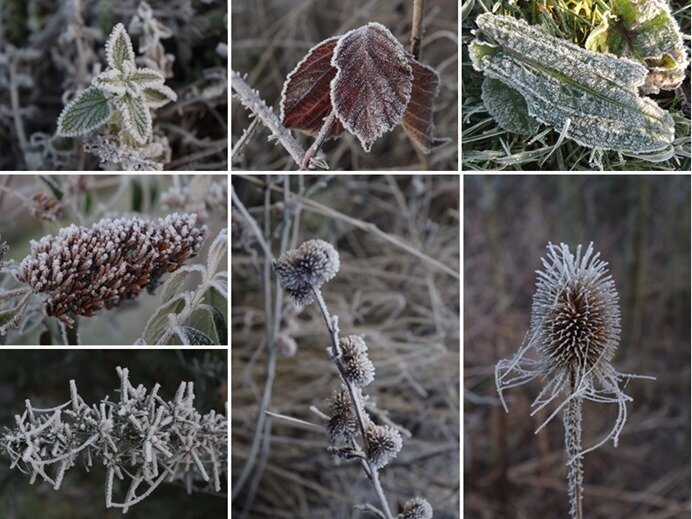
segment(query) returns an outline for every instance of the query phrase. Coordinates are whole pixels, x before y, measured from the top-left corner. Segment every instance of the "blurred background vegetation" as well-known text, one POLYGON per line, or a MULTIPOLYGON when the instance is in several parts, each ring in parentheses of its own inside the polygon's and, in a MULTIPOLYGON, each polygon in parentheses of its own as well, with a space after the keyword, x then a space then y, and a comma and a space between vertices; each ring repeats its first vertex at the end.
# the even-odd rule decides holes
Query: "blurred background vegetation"
MULTIPOLYGON (((650 96, 661 108, 670 112, 675 122, 675 145, 677 158, 655 163, 631 157, 624 157, 613 151, 606 151, 592 158, 592 150, 567 138, 555 149, 560 133, 549 130, 546 135, 532 142, 533 136, 518 135, 502 129, 488 113, 481 99, 481 90, 484 74, 473 69, 468 51, 468 45, 474 38, 475 20, 478 15, 489 12, 506 15, 525 20, 531 25, 539 25, 552 35, 583 47, 588 35, 600 24, 605 12, 611 8, 608 0, 464 0, 461 12, 462 20, 461 48, 462 54, 462 170, 492 170, 561 171, 602 169, 606 171, 688 171, 692 168, 690 137, 690 69, 688 63, 687 76, 682 85, 673 91, 666 91, 650 96)), ((691 0, 673 0, 669 2, 673 16, 679 24, 689 57, 692 8, 691 0)), ((536 134, 544 132, 548 127, 542 124, 536 134)))
MULTIPOLYGON (((190 208, 199 213, 203 208, 206 187, 213 182, 227 183, 227 175, 172 176, 168 175, 0 175, 0 236, 10 247, 5 259, 11 259, 18 263, 30 252, 30 240, 38 240, 46 234, 57 234, 61 229, 72 224, 90 226, 104 217, 137 216, 145 218, 159 218, 179 210, 168 210, 161 204, 160 195, 173 186, 188 187, 202 207, 190 208), (31 214, 32 196, 38 192, 53 196, 60 195, 64 209, 55 221, 40 220, 31 214)), ((121 302, 120 306, 110 310, 102 309, 93 316, 79 318, 79 332, 82 344, 131 344, 140 337, 149 318, 160 304, 161 290, 151 294, 145 290, 137 298, 121 302)), ((7 335, 0 338, 0 344, 38 344, 47 331, 55 331, 57 320, 43 316, 41 297, 33 297, 23 323, 29 330, 12 331, 7 335)), ((187 263, 205 263, 209 246, 222 228, 227 227, 227 206, 218 205, 207 210, 207 219, 202 223, 198 217, 197 225, 207 224, 207 238, 195 257, 187 263)), ((0 287, 5 290, 15 288, 19 285, 9 274, 0 277, 0 287)), ((188 290, 197 286, 199 279, 194 275, 178 289, 188 290)), ((164 283, 168 276, 164 276, 160 282, 164 283)))
MULTIPOLYGON (((299 223, 295 244, 318 238, 331 242, 340 253, 341 265, 338 275, 322 288, 331 313, 338 315, 341 333, 363 335, 376 370, 375 382, 366 388, 370 398, 390 419, 412 432, 412 438, 403 438, 403 447, 397 458, 379 474, 392 510, 400 510, 406 500, 416 496, 426 497, 435 509, 435 519, 458 518, 459 504, 459 249, 459 176, 349 175, 252 176, 234 175, 232 187, 262 228, 266 222, 274 254, 278 254, 278 239, 285 224, 282 179, 289 178, 292 193, 303 193, 301 202, 289 197, 291 220, 299 223), (426 256, 419 257, 404 249, 405 244, 426 256)), ((246 517, 340 519, 359 517, 352 507, 376 500, 371 486, 358 464, 335 462, 327 452, 327 431, 306 430, 279 419, 270 419, 270 448, 263 447, 250 480, 259 474, 254 495, 248 482, 233 503, 233 516, 246 517)), ((245 222, 233 208, 232 302, 232 466, 234 486, 248 457, 268 364, 265 304, 262 279, 264 257, 245 222)), ((269 410, 324 426, 325 422, 309 410, 312 405, 327 412, 326 401, 338 384, 338 375, 325 350, 330 340, 322 317, 313 305, 299 310, 282 297, 275 378, 269 410)))
MULTIPOLYGON (((99 170, 98 158, 82 151, 79 139, 53 138, 59 116, 64 106, 62 97, 64 91, 86 88, 95 74, 92 67, 98 63, 102 70, 106 66, 104 44, 114 25, 121 23, 128 27, 140 4, 140 0, 0 0, 0 150, 0 170, 99 170)), ((160 40, 166 53, 175 56, 171 77, 165 81, 178 95, 178 101, 155 111, 154 124, 169 140, 172 150, 172 161, 163 168, 174 170, 227 170, 227 2, 223 0, 147 0, 157 20, 171 31, 172 37, 160 40)), ((133 47, 138 57, 138 37, 133 36, 133 47)))
MULTIPOLYGON (((116 400, 119 382, 115 367, 129 367, 132 385, 142 384, 150 390, 157 381, 161 386, 160 395, 165 399, 172 399, 181 381, 194 381, 195 405, 202 414, 214 410, 225 414, 227 397, 227 352, 222 350, 126 350, 6 350, 0 351, 0 429, 16 427, 13 416, 25 410, 25 399, 30 399, 33 406, 47 408, 62 404, 70 400, 69 379, 75 379, 80 394, 88 404, 97 403, 106 396, 116 400)), ((88 473, 80 463, 67 472, 60 490, 55 492, 48 483, 40 482, 30 485, 29 478, 16 469, 9 470, 9 458, 0 455, 0 510, 0 517, 8 519, 64 519, 123 518, 122 511, 105 508, 105 470, 96 461, 88 473)), ((184 518, 197 519, 227 517, 227 497, 225 492, 219 495, 201 492, 188 495, 183 485, 164 483, 147 498, 132 508, 125 517, 165 519, 184 518)), ((114 495, 123 495, 128 489, 115 486, 114 495)))
MULTIPOLYGON (((535 278, 548 241, 568 243, 571 247, 591 241, 607 262, 619 292, 622 312, 622 339, 613 363, 620 372, 654 375, 657 381, 632 380, 625 390, 635 401, 628 404, 629 416, 616 449, 609 443, 584 457, 584 513, 588 518, 677 518, 690 516, 690 184, 689 176, 466 176, 464 186, 464 428, 465 518, 568 517, 568 507, 562 422, 556 419, 535 436, 534 431, 550 414, 552 407, 531 418, 529 406, 541 388, 538 381, 507 391, 509 414, 501 409, 495 388, 493 364, 517 351, 528 328, 535 278)), ((583 445, 591 446, 607 434, 615 420, 616 406, 585 403, 583 445)))
MULTIPOLYGON (((361 0, 239 0, 232 2, 232 68, 242 75, 247 74, 247 83, 254 88, 278 116, 281 91, 286 77, 314 45, 330 37, 340 35, 371 22, 378 22, 386 26, 408 51, 410 46, 413 0, 389 0, 383 1, 361 0)), ((365 153, 355 137, 348 135, 329 141, 322 148, 332 170, 457 170, 458 136, 458 65, 457 2, 452 0, 425 0, 424 34, 421 50, 421 61, 437 70, 441 76, 440 93, 436 99, 434 119, 437 136, 453 140, 426 156, 417 151, 400 126, 378 139, 370 153, 365 153)), ((237 170, 293 170, 296 165, 282 146, 267 144, 268 130, 260 128, 242 152, 242 159, 232 167, 237 170)), ((233 105, 232 134, 234 144, 250 124, 249 113, 236 101, 233 105)), ((306 150, 314 138, 293 132, 306 150)))

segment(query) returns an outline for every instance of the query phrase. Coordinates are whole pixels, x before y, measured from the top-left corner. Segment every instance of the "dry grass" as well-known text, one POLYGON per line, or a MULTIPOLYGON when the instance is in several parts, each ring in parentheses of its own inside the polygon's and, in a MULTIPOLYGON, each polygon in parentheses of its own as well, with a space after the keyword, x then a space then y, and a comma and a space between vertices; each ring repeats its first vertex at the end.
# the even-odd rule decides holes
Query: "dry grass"
MULTIPOLYGON (((232 68, 241 74, 247 74, 247 81, 277 114, 282 86, 287 75, 313 46, 323 40, 374 21, 384 24, 409 50, 413 2, 409 0, 374 1, 370 0, 275 0, 261 1, 243 0, 232 3, 232 68)), ((435 119, 438 135, 453 140, 427 156, 418 153, 400 127, 380 138, 369 153, 365 153, 354 136, 345 136, 327 143, 323 148, 331 170, 457 170, 458 58, 457 3, 450 0, 427 0, 425 4, 424 33, 421 60, 439 71, 441 78, 441 89, 435 105, 435 119)), ((293 160, 281 146, 267 142, 268 131, 261 127, 243 151, 241 160, 232 166, 237 170, 296 170, 293 160)), ((248 113, 237 101, 232 106, 232 135, 234 144, 250 124, 248 113)), ((300 135, 299 139, 306 150, 314 138, 300 135)))
MULTIPOLYGON (((376 380, 367 390, 380 408, 388 410, 391 419, 412 432, 397 459, 380 473, 391 508, 399 509, 407 499, 420 494, 433 504, 436 519, 458 517, 459 503, 459 306, 459 281, 435 262, 459 272, 458 177, 337 176, 318 188, 324 177, 306 177, 305 187, 316 190, 303 206, 299 240, 319 238, 331 241, 340 252, 342 268, 337 276, 322 288, 331 313, 339 315, 342 334, 362 334, 369 346, 369 355, 376 368, 376 380), (416 256, 394 244, 408 243, 424 257, 416 256), (388 233, 393 242, 384 241, 370 225, 388 233)), ((349 518, 353 507, 376 499, 358 464, 336 464, 326 452, 327 432, 301 429, 280 420, 272 420, 270 452, 249 517, 349 518)), ((238 249, 232 256, 232 420, 233 483, 247 457, 265 373, 265 322, 259 260, 238 249)), ((313 405, 326 411, 325 401, 337 382, 337 374, 326 353, 329 338, 318 310, 310 306, 297 313, 286 301, 280 330, 294 338, 299 346, 295 356, 279 358, 269 410, 324 425, 309 409, 313 405)), ((267 177, 234 178, 236 192, 262 226, 264 212, 262 186, 253 182, 267 177)), ((273 226, 280 224, 281 195, 273 195, 269 212, 273 226)), ((234 503, 234 515, 242 510, 248 494, 242 492, 234 503)), ((250 249, 263 257, 255 244, 250 249)))
MULTIPOLYGON (((465 518, 568 517, 568 508, 563 429, 558 420, 534 436, 534 430, 546 419, 552 408, 529 419, 529 405, 540 389, 540 382, 508 390, 510 413, 502 411, 495 391, 493 365, 515 352, 528 326, 536 271, 548 241, 574 244, 592 241, 609 265, 621 299, 623 335, 613 364, 621 371, 657 376, 657 381, 632 380, 625 389, 635 400, 628 405, 629 416, 616 449, 610 443, 584 457, 584 514, 590 518, 666 518, 690 516, 690 181, 688 176, 612 177, 539 176, 516 178, 505 176, 465 177, 464 247, 465 285, 464 289, 465 485, 465 518)), ((606 435, 616 415, 616 405, 585 405, 583 446, 589 447, 606 435)))

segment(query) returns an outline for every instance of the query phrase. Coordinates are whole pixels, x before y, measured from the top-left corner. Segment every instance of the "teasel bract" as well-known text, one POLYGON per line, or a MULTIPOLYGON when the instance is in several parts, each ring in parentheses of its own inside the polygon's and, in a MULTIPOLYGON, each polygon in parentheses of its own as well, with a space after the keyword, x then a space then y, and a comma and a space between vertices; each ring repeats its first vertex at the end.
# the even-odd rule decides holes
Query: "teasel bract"
POLYGON ((627 417, 626 403, 633 399, 623 392, 624 383, 631 378, 652 378, 618 372, 611 363, 620 339, 620 313, 618 295, 614 281, 599 253, 594 251, 592 242, 585 250, 579 244, 573 254, 566 244, 555 245, 549 242, 547 255, 542 260, 544 269, 537 271, 536 291, 533 300, 530 328, 520 349, 513 357, 499 361, 495 368, 496 385, 504 410, 508 411, 502 391, 540 378, 545 384, 532 404, 532 416, 560 397, 566 395, 558 406, 538 428, 536 433, 563 410, 571 517, 582 518, 582 459, 584 454, 598 448, 612 438, 615 447, 627 417), (583 449, 581 444, 582 404, 584 400, 600 403, 614 403, 618 405, 618 414, 614 425, 607 436, 591 447, 583 449), (537 358, 527 357, 531 349, 537 354, 537 358))

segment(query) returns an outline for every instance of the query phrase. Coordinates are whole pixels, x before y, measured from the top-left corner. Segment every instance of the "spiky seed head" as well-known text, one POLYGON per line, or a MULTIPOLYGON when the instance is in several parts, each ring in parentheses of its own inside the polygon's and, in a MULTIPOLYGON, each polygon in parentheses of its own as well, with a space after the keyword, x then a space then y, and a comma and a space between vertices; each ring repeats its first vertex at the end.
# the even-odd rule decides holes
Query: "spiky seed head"
POLYGON ((358 425, 352 402, 346 386, 342 384, 338 389, 334 390, 329 401, 329 421, 327 425, 327 429, 332 443, 337 443, 347 441, 357 433, 358 425))
POLYGON ((371 383, 374 379, 375 369, 367 354, 367 346, 362 338, 356 335, 350 335, 340 339, 341 360, 347 380, 354 385, 358 387, 363 387, 371 383))
POLYGON ((397 519, 433 519, 433 509, 429 502, 425 499, 420 497, 412 498, 406 502, 402 511, 397 517, 397 519))
POLYGON ((366 428, 365 432, 367 447, 366 454, 369 462, 376 468, 382 468, 395 458, 402 447, 402 441, 400 433, 393 427, 387 425, 381 426, 373 423, 369 423, 366 428))
POLYGON ((298 306, 306 306, 314 301, 313 288, 318 289, 326 282, 332 279, 340 268, 339 254, 331 244, 323 240, 308 240, 297 248, 288 251, 272 263, 281 286, 298 306))
POLYGON ((601 253, 595 252, 591 243, 582 254, 582 246, 578 245, 574 255, 566 244, 555 245, 549 243, 547 256, 541 260, 545 270, 537 272, 536 291, 533 302, 530 335, 535 337, 537 348, 542 354, 547 370, 563 369, 574 374, 588 372, 593 369, 593 374, 604 373, 612 369, 611 362, 619 341, 620 333, 620 313, 617 293, 614 282, 608 271, 606 262, 599 259, 601 253))

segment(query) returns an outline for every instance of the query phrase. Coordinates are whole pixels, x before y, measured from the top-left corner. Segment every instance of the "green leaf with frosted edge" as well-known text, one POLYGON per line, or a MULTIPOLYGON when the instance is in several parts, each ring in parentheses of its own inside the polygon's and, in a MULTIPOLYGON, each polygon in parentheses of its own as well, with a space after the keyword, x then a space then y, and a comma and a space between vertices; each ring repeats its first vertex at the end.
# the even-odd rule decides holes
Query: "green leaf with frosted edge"
POLYGON ((644 82, 647 71, 645 67, 630 60, 588 51, 564 40, 550 36, 541 28, 507 16, 484 14, 477 17, 478 28, 476 35, 480 42, 487 42, 474 48, 487 51, 483 54, 471 48, 473 66, 488 76, 501 81, 521 94, 526 102, 529 115, 541 122, 551 125, 565 137, 587 147, 645 154, 670 148, 674 137, 674 126, 672 117, 652 100, 639 96, 638 89, 644 82), (489 44, 498 48, 488 53, 489 44))
POLYGON ((145 344, 154 345, 157 341, 164 329, 168 327, 168 314, 177 314, 183 311, 190 303, 190 293, 186 292, 178 295, 158 308, 150 318, 147 323, 142 337, 145 344))
POLYGON ((178 333, 177 334, 183 344, 188 345, 214 345, 214 341, 206 334, 199 330, 189 326, 182 326, 177 329, 178 333))
POLYGON ((68 137, 72 137, 85 134, 99 128, 109 120, 113 112, 112 106, 104 92, 95 87, 90 87, 83 92, 74 99, 65 107, 58 120, 58 128, 57 132, 59 136, 68 137))
POLYGON ((175 102, 177 99, 177 94, 172 89, 167 86, 162 84, 143 89, 142 94, 147 105, 151 108, 159 108, 172 101, 175 102))
POLYGON ((485 77, 482 87, 482 98, 486 107, 500 127, 510 132, 527 135, 532 135, 538 130, 539 124, 534 118, 529 115, 526 102, 520 93, 498 80, 490 77, 485 77))
POLYGON ((142 98, 126 94, 119 99, 118 106, 120 112, 122 116, 124 128, 133 139, 140 144, 145 144, 152 130, 152 121, 149 109, 142 98))
POLYGON ((133 69, 135 64, 135 56, 130 38, 122 24, 118 23, 113 29, 106 43, 105 47, 108 66, 123 72, 128 68, 128 63, 133 69))
POLYGON ((610 53, 620 57, 630 58, 646 66, 649 70, 646 81, 641 88, 642 93, 657 93, 661 90, 672 90, 678 87, 684 79, 689 61, 680 30, 665 0, 612 0, 612 9, 610 13, 606 13, 601 23, 589 36, 585 45, 588 50, 604 53, 610 53))

